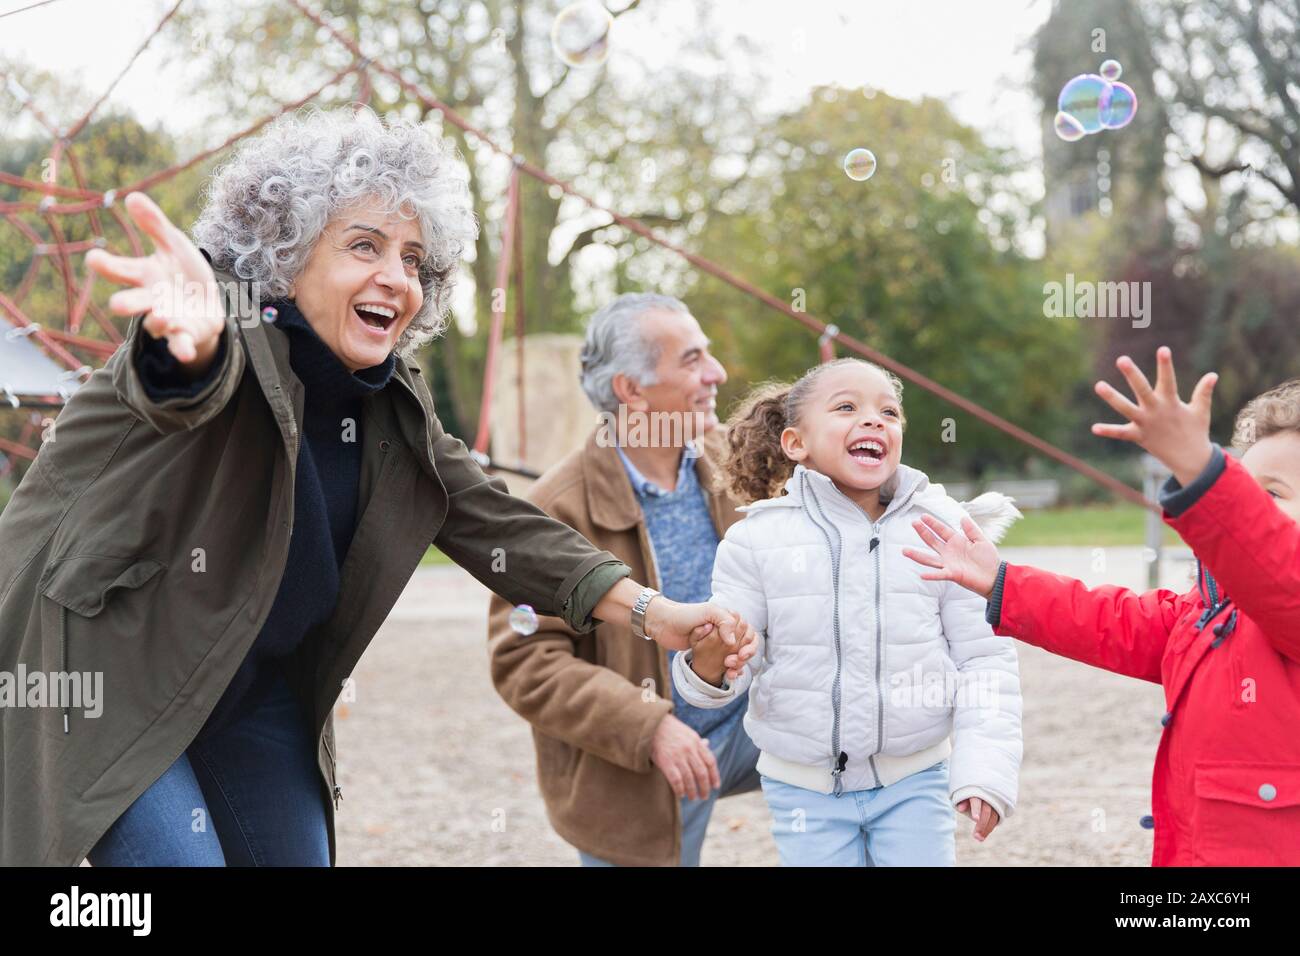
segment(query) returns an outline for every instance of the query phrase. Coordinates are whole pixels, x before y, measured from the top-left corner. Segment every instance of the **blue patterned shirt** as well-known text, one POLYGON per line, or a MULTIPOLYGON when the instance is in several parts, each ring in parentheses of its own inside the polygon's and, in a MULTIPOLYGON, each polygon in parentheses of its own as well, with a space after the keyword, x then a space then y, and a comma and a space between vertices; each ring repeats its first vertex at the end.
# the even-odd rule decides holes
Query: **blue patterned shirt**
MULTIPOLYGON (((616 447, 644 514, 653 555, 659 571, 661 593, 672 600, 684 603, 703 603, 710 598, 713 563, 719 541, 704 493, 694 467, 697 454, 692 445, 682 454, 675 490, 666 491, 644 477, 625 455, 621 447, 616 447)), ((747 707, 747 694, 720 709, 701 709, 687 704, 669 679, 677 717, 705 738, 725 737, 738 728, 747 707)), ((669 651, 670 666, 676 652, 669 651)))

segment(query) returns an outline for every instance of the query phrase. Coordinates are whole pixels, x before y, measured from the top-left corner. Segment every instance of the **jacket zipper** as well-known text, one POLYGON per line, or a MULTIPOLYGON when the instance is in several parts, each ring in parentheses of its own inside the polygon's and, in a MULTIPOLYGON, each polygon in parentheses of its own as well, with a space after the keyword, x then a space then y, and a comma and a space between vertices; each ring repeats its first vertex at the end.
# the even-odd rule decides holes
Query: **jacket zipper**
MULTIPOLYGON (((66 622, 67 608, 60 604, 60 630, 61 664, 60 669, 62 674, 67 675, 67 643, 66 622)), ((63 709, 63 730, 66 735, 70 734, 69 719, 70 704, 65 698, 63 709)), ((65 675, 64 682, 65 687, 70 686, 70 682, 65 675)))
MULTIPOLYGON (((833 794, 837 797, 843 793, 842 776, 847 765, 847 753, 841 749, 840 732, 841 718, 842 668, 842 650, 840 630, 839 591, 840 552, 836 544, 832 543, 830 534, 820 522, 814 519, 806 504, 810 497, 824 521, 825 516, 805 474, 803 479, 804 509, 810 521, 822 531, 832 558, 833 584, 833 629, 836 658, 836 669, 832 687, 833 724, 832 731, 832 752, 835 756, 835 764, 832 770, 833 784, 833 794)), ((838 527, 835 538, 839 538, 838 527)))
POLYGON ((884 719, 884 692, 881 683, 881 677, 883 662, 883 639, 881 569, 882 537, 881 526, 878 522, 873 524, 873 537, 870 544, 870 549, 875 559, 875 607, 876 629, 876 665, 875 680, 878 699, 877 714, 877 743, 875 751, 868 759, 876 786, 881 786, 881 781, 873 757, 884 750, 884 719))

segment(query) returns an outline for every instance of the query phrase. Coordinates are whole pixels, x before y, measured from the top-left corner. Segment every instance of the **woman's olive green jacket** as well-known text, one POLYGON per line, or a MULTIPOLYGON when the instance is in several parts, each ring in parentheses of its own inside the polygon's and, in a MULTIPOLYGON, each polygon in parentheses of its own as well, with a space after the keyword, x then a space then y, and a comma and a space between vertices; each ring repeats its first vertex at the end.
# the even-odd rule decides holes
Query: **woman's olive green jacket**
MULTIPOLYGON (((181 755, 202 726, 261 629, 281 581, 294 522, 294 477, 303 420, 303 387, 290 368, 288 339, 281 330, 226 303, 225 358, 217 376, 196 398, 150 401, 136 371, 143 317, 132 319, 126 341, 68 402, 0 519, 0 865, 78 865, 121 813, 181 755), (40 688, 91 686, 102 674, 102 700, 94 706, 36 694, 40 688)), ((432 542, 505 600, 562 618, 584 633, 596 627, 589 614, 601 596, 630 569, 481 472, 461 441, 443 431, 418 365, 399 356, 389 385, 365 399, 357 528, 342 569, 339 602, 329 622, 308 636, 286 667, 313 732, 328 814, 331 863, 336 857, 334 814, 338 798, 332 710, 341 688, 432 542)))

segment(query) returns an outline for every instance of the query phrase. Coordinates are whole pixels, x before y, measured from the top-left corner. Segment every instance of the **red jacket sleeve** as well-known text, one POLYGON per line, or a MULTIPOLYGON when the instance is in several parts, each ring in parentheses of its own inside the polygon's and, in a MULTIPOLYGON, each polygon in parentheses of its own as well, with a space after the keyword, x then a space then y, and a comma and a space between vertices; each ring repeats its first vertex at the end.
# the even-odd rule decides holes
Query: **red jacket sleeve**
POLYGON ((1191 596, 1162 589, 1140 593, 1116 586, 1086 587, 1081 581, 1031 567, 1007 564, 1002 584, 1000 618, 995 627, 997 634, 1012 636, 1057 654, 1114 672, 1157 683, 1161 683, 1161 662, 1168 637, 1191 596))
POLYGON ((1277 651, 1300 663, 1300 525, 1285 514, 1238 460, 1228 457, 1221 475, 1178 517, 1165 516, 1165 521, 1178 532, 1215 577, 1240 611, 1259 627, 1277 651))

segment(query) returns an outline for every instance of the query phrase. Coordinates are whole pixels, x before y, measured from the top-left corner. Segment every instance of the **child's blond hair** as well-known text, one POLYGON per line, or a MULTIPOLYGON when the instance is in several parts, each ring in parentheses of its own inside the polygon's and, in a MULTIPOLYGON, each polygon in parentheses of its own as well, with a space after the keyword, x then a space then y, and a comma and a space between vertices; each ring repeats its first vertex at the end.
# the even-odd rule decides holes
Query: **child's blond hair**
POLYGON ((1232 445, 1242 453, 1262 439, 1284 432, 1300 432, 1300 379, 1292 379, 1265 392, 1248 402, 1239 412, 1235 421, 1232 445))

